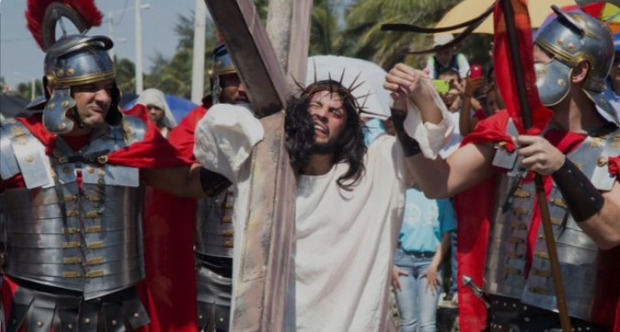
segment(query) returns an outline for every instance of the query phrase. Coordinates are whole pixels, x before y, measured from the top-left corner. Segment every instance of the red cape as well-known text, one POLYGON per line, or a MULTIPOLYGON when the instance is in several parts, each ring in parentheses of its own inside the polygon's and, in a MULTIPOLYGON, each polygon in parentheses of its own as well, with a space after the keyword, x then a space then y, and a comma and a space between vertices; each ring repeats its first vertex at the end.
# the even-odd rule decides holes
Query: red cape
MULTIPOLYGON (((492 177, 454 197, 454 205, 458 220, 457 235, 457 252, 458 270, 457 277, 459 297, 459 318, 460 332, 482 331, 486 325, 486 309, 480 300, 467 288, 462 285, 461 281, 464 274, 471 276, 477 285, 483 285, 483 277, 489 231, 496 188, 496 176, 492 177)), ((600 252, 599 256, 597 290, 592 321, 609 326, 620 323, 620 263, 620 246, 614 249, 600 252)), ((510 139, 504 132, 510 114, 504 110, 478 123, 474 132, 464 138, 462 145, 473 143, 489 143, 504 142, 509 150, 513 149, 510 139)), ((578 147, 583 140, 584 136, 572 133, 550 131, 546 138, 566 154, 578 147)), ((536 201, 528 238, 528 249, 527 256, 530 262, 540 222, 540 213, 536 201)), ((609 159, 609 169, 611 174, 620 175, 617 166, 620 162, 620 155, 609 159)), ((551 179, 548 175, 544 180, 546 193, 550 193, 551 179)))
MULTIPOLYGON (((193 247, 195 238, 196 204, 196 199, 178 197, 159 190, 149 188, 145 200, 145 226, 149 225, 150 231, 144 234, 145 251, 152 255, 145 257, 145 265, 147 273, 146 284, 151 290, 154 304, 153 308, 157 313, 161 331, 168 331, 189 332, 196 331, 197 313, 196 280, 194 265, 194 254, 193 247)), ((196 162, 193 155, 194 137, 194 132, 196 125, 206 112, 205 107, 199 106, 190 112, 169 134, 168 140, 177 150, 181 157, 189 163, 196 162)))
MULTIPOLYGON (((185 297, 184 302, 179 301, 180 305, 167 312, 162 312, 158 301, 163 293, 174 294, 187 294, 194 289, 184 289, 189 284, 179 283, 168 284, 166 289, 161 284, 156 288, 149 284, 149 280, 158 280, 158 273, 164 273, 164 271, 174 271, 177 266, 170 264, 170 260, 163 260, 158 269, 152 268, 153 262, 160 261, 159 254, 162 249, 176 250, 176 243, 182 244, 193 243, 193 239, 176 241, 173 234, 168 234, 159 244, 159 251, 151 249, 153 245, 147 240, 163 230, 175 228, 174 219, 151 223, 145 219, 143 230, 144 235, 146 279, 137 285, 143 303, 151 318, 151 323, 139 331, 154 332, 163 331, 165 326, 169 326, 169 322, 175 322, 181 317, 187 316, 188 311, 183 305, 195 303, 195 289, 191 296, 194 301, 189 301, 189 296, 185 297)), ((161 135, 156 127, 148 117, 146 109, 143 105, 137 105, 124 113, 140 118, 146 122, 146 131, 143 140, 108 154, 108 163, 113 164, 141 168, 175 167, 187 165, 189 161, 183 158, 171 144, 161 135)), ((56 136, 46 131, 41 120, 41 115, 36 115, 26 118, 16 118, 21 122, 46 146, 48 155, 53 151, 56 136)), ((2 300, 5 304, 5 312, 7 319, 10 315, 10 304, 17 285, 5 277, 2 287, 2 300)), ((179 262, 191 260, 190 269, 182 274, 193 275, 193 251, 186 256, 179 255, 174 258, 179 262)), ((190 322, 195 324, 195 319, 190 322)), ((194 326, 191 331, 196 331, 194 326)), ((22 181, 13 181, 17 183, 22 181)))

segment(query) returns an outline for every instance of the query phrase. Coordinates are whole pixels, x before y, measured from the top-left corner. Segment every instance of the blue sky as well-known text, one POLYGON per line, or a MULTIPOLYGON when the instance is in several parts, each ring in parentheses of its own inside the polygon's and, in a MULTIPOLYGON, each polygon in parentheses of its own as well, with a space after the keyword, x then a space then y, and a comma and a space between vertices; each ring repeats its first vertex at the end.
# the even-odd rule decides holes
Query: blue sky
MULTIPOLYGON (((43 65, 44 53, 38 46, 27 29, 24 14, 27 0, 0 0, 0 74, 13 89, 19 82, 29 82, 33 77, 40 78, 43 73, 43 65)), ((144 68, 145 72, 149 72, 151 65, 150 56, 158 52, 168 57, 174 54, 178 39, 174 31, 174 26, 177 21, 178 14, 193 16, 195 5, 195 0, 141 0, 143 4, 150 4, 150 9, 142 9, 142 17, 144 68)), ((93 28, 89 34, 101 34, 108 35, 108 28, 106 20, 107 12, 128 8, 132 9, 121 13, 113 15, 115 23, 113 27, 115 43, 114 49, 118 58, 127 58, 135 62, 134 32, 134 0, 95 0, 96 5, 104 15, 104 21, 100 27, 93 28)))

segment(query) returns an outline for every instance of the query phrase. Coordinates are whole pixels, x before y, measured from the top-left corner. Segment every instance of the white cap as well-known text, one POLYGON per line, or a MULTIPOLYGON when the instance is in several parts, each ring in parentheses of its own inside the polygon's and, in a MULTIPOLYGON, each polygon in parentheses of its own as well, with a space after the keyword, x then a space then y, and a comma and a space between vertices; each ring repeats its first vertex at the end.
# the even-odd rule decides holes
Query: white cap
POLYGON ((433 47, 441 46, 446 44, 450 42, 455 39, 454 38, 453 35, 448 33, 444 33, 446 34, 435 34, 433 38, 433 47))

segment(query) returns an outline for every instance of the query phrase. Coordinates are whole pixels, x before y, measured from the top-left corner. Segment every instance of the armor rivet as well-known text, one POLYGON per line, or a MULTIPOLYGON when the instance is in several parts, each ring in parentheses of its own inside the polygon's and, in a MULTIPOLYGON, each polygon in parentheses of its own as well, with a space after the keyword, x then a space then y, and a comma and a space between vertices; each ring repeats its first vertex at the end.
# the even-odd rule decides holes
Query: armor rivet
POLYGON ((530 318, 528 317, 524 317, 524 321, 526 322, 530 322, 530 318))
POLYGON ((67 329, 72 330, 73 329, 73 325, 71 324, 67 324, 67 329))
POLYGON ((112 326, 116 326, 117 325, 117 321, 116 320, 112 320, 111 323, 112 326))
POLYGON ((40 327, 38 328, 43 327, 43 322, 42 321, 38 321, 37 324, 37 326, 40 327))
POLYGON ((137 318, 141 315, 137 312, 135 312, 133 315, 134 318, 137 318))
POLYGON ((562 45, 564 41, 563 40, 562 38, 558 38, 557 41, 558 44, 561 45, 562 45))
POLYGON ((560 87, 564 87, 566 85, 566 81, 563 79, 558 79, 557 84, 560 87))
POLYGON ((523 309, 525 311, 529 308, 526 306, 524 306, 523 309))
POLYGON ((60 123, 58 126, 59 129, 62 130, 66 129, 67 125, 64 123, 60 123))
POLYGON ((198 317, 201 321, 204 317, 203 315, 199 315, 198 317))
POLYGON ((64 100, 61 104, 62 108, 67 108, 69 106, 69 102, 65 100, 65 102, 64 100))
POLYGON ((94 172, 94 168, 89 166, 88 165, 87 169, 86 169, 89 174, 93 174, 94 172))
POLYGON ((573 43, 569 43, 567 46, 567 49, 571 51, 575 48, 575 45, 573 43))
POLYGON ((219 320, 220 322, 224 322, 225 321, 223 317, 220 317, 219 320))
POLYGON ((33 156, 29 154, 29 155, 26 156, 25 161, 28 163, 30 163, 34 161, 34 157, 33 156))
POLYGON ((89 318, 85 318, 84 321, 85 324, 89 325, 91 323, 91 319, 89 318))
POLYGON ((68 68, 66 72, 67 76, 72 76, 74 73, 75 72, 73 68, 68 68))
POLYGON ((599 167, 603 167, 603 166, 607 165, 608 161, 608 157, 604 157, 602 156, 598 158, 597 163, 597 164, 599 167))
POLYGON ((58 69, 56 73, 56 76, 60 77, 64 76, 64 71, 61 67, 61 69, 58 69))

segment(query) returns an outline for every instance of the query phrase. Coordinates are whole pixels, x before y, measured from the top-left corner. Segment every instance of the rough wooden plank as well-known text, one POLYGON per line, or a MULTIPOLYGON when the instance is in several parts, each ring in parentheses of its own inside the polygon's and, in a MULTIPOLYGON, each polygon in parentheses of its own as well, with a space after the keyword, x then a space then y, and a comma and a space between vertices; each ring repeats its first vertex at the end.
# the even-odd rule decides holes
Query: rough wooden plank
MULTIPOLYGON (((288 287, 293 265, 292 254, 294 227, 295 180, 284 145, 284 113, 280 111, 292 90, 279 65, 272 47, 251 0, 205 0, 215 22, 225 39, 232 57, 247 88, 250 99, 259 116, 269 115, 261 120, 265 129, 265 138, 256 146, 252 155, 249 213, 244 227, 245 241, 243 245, 239 276, 233 286, 234 307, 232 308, 231 327, 233 331, 283 331, 288 287)), ((305 74, 307 42, 296 47, 294 65, 297 71, 303 66, 301 73, 305 74), (306 44, 306 51, 300 50, 306 44)), ((303 75, 297 74, 296 79, 303 79, 303 75)), ((309 24, 309 9, 306 20, 309 24)), ((300 17, 300 12, 292 17, 300 17)), ((309 27, 305 31, 309 36, 309 27)), ((309 0, 302 0, 306 5, 309 0)))
POLYGON ((257 10, 251 0, 205 0, 213 19, 224 38, 233 60, 237 67, 241 78, 248 90, 249 98, 258 115, 263 116, 275 113, 283 109, 286 99, 292 91, 285 78, 284 72, 278 63, 275 53, 264 28, 261 23, 257 10))

